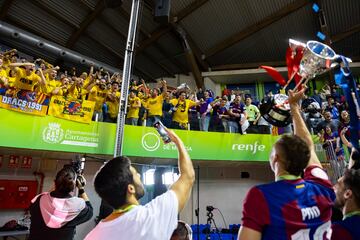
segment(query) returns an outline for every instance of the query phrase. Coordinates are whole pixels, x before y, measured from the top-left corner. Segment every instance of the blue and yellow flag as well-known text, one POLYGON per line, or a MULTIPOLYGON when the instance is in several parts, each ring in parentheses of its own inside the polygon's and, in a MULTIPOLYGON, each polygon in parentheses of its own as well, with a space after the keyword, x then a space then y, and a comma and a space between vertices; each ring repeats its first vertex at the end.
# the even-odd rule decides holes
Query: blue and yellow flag
POLYGON ((43 93, 17 89, 3 89, 4 95, 0 95, 0 107, 11 110, 28 114, 36 115, 41 116, 45 116, 47 112, 49 102, 49 98, 43 93))

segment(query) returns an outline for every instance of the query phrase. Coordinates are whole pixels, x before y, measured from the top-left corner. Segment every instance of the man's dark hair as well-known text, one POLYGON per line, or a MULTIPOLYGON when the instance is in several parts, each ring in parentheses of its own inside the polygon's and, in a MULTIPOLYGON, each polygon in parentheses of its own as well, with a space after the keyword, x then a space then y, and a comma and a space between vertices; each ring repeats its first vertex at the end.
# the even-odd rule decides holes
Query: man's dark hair
POLYGON ((174 231, 172 235, 172 237, 178 236, 177 237, 179 238, 177 239, 184 240, 191 240, 188 237, 190 233, 189 232, 189 231, 185 225, 185 223, 180 221, 179 220, 177 227, 174 231))
POLYGON ((310 159, 310 150, 307 144, 304 140, 299 137, 295 135, 284 135, 278 140, 276 144, 279 149, 284 160, 283 164, 285 169, 288 173, 296 176, 300 176, 303 171, 307 166, 310 159))
POLYGON ((111 206, 116 209, 125 204, 128 185, 133 183, 133 175, 130 170, 131 162, 129 158, 125 157, 116 157, 105 164, 97 173, 95 177, 94 184, 95 189, 99 196, 111 206))
POLYGON ((346 189, 350 189, 355 199, 356 200, 354 200, 358 208, 359 206, 360 208, 360 170, 350 169, 346 171, 344 175, 344 184, 346 189))

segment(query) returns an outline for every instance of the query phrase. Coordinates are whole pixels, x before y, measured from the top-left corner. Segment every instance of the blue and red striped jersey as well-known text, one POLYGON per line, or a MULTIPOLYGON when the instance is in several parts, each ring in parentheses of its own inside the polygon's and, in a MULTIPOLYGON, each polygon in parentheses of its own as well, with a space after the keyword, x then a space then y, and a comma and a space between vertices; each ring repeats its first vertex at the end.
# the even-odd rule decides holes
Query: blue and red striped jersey
POLYGON ((255 186, 248 193, 244 202, 242 225, 249 228, 262 233, 262 240, 321 240, 330 239, 331 233, 331 223, 330 221, 332 212, 331 208, 335 197, 331 184, 325 172, 319 167, 315 166, 311 166, 305 169, 305 174, 303 179, 291 180, 282 180, 267 184, 255 186))
POLYGON ((332 227, 333 232, 332 235, 331 240, 356 240, 360 239, 360 216, 358 215, 353 215, 353 216, 345 218, 344 220, 339 222, 335 222, 332 227))

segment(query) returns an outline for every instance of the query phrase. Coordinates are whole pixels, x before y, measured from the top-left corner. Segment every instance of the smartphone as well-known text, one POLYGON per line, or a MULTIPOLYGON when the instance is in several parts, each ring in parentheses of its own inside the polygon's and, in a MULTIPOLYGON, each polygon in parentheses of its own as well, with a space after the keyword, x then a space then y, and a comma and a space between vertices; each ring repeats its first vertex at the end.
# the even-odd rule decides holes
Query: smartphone
POLYGON ((158 132, 159 134, 162 138, 165 144, 170 143, 171 141, 170 137, 168 135, 162 122, 160 121, 159 121, 155 123, 154 126, 158 132))

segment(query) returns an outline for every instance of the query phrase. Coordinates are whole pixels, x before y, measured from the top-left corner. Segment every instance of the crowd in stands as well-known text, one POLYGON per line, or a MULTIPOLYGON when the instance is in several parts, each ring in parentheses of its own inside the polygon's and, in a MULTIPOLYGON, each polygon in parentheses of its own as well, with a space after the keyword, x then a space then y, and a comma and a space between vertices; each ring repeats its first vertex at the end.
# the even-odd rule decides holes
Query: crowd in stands
MULTIPOLYGON (((197 89, 193 92, 185 83, 178 87, 168 87, 166 81, 161 80, 155 87, 150 89, 145 82, 132 79, 130 84, 127 111, 126 124, 152 126, 155 122, 161 120, 168 128, 237 133, 244 134, 251 133, 268 134, 272 133, 276 135, 293 131, 290 126, 286 128, 277 128, 270 125, 261 115, 259 109, 260 102, 253 100, 253 96, 245 94, 238 89, 232 90, 225 88, 220 96, 216 96, 212 90, 197 89)), ((93 66, 89 72, 77 74, 75 69, 68 71, 61 71, 58 66, 54 66, 41 59, 37 59, 32 62, 20 57, 15 49, 2 53, 0 65, 0 94, 3 95, 11 89, 19 89, 40 92, 50 97, 56 95, 64 96, 68 99, 87 100, 95 102, 93 120, 116 123, 119 105, 121 78, 119 73, 110 74, 102 69, 95 71, 93 66)), ((326 85, 321 91, 314 90, 313 93, 308 92, 306 99, 302 101, 303 116, 310 131, 314 134, 318 134, 321 141, 329 143, 333 146, 339 158, 343 158, 342 142, 350 135, 348 127, 350 120, 347 105, 339 87, 326 85)), ((271 97, 273 93, 269 91, 265 97, 271 97)))

